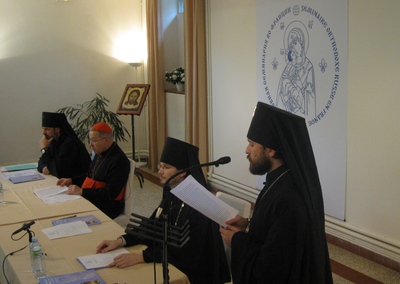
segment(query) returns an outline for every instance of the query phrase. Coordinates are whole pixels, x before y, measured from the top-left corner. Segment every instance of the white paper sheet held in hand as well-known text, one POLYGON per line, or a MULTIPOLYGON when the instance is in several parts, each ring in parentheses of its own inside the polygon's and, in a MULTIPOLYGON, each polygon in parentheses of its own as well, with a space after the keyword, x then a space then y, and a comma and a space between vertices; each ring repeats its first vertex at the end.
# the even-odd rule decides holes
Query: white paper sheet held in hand
POLYGON ((130 252, 123 248, 115 250, 106 252, 107 253, 102 253, 83 256, 77 257, 77 259, 82 265, 85 269, 95 269, 104 268, 108 266, 111 262, 113 262, 115 257, 121 254, 130 252))
POLYGON ((225 222, 233 218, 238 214, 238 210, 237 210, 219 199, 205 188, 190 175, 186 179, 173 189, 171 190, 171 194, 172 193, 184 202, 204 215, 222 226, 226 226, 225 222))
POLYGON ((68 187, 53 186, 51 187, 42 188, 34 190, 34 193, 47 204, 53 204, 55 203, 67 201, 74 200, 81 198, 81 196, 79 195, 68 195, 67 192, 68 187))

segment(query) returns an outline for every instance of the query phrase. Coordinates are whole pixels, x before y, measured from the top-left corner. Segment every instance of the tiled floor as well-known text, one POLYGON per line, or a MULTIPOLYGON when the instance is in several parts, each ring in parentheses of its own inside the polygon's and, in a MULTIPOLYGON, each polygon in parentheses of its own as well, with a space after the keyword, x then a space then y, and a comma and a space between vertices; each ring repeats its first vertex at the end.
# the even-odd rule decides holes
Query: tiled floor
MULTIPOLYGON (((380 283, 389 284, 400 284, 400 273, 355 254, 335 245, 328 243, 329 250, 333 275, 334 284, 351 284, 349 283, 372 284, 380 283)), ((145 182, 143 184, 143 188, 140 188, 139 183, 136 179, 137 186, 134 187, 137 202, 134 206, 138 209, 138 213, 144 216, 149 216, 158 205, 160 201, 162 193, 161 187, 152 182, 157 182, 157 177, 151 176, 146 172, 142 172, 145 178, 145 182)))
POLYGON ((331 261, 331 265, 334 279, 334 283, 353 283, 372 284, 379 283, 392 284, 390 283, 396 284, 400 283, 400 273, 381 265, 348 251, 334 245, 328 243, 328 245, 331 261))

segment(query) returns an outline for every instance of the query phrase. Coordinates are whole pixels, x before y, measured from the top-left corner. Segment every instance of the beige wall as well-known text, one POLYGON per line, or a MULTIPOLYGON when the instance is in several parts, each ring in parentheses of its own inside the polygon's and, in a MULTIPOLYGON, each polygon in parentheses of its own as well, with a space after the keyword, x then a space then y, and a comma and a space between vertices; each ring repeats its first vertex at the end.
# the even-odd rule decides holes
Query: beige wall
POLYGON ((400 129, 399 125, 400 115, 399 109, 400 99, 398 92, 400 88, 400 60, 397 54, 400 47, 400 40, 398 36, 398 28, 400 24, 400 19, 397 14, 400 8, 400 2, 395 0, 375 1, 349 0, 349 69, 348 130, 348 171, 346 217, 348 223, 386 240, 400 248, 400 225, 399 221, 400 211, 400 178, 399 174, 400 166, 400 153, 398 149, 400 138, 400 129))
MULTIPOLYGON (((18 0, 5 0, 1 2, 0 17, 0 143, 0 165, 37 161, 40 155, 40 148, 38 142, 41 137, 41 111, 55 111, 62 107, 85 102, 99 93, 110 100, 110 109, 115 112, 127 83, 138 83, 135 79, 141 77, 140 70, 137 78, 134 68, 116 57, 115 50, 117 42, 122 35, 141 28, 141 0, 120 0, 116 1, 102 0, 69 1, 41 0, 30 1, 18 0)), ((127 128, 131 129, 130 115, 121 117, 127 128)), ((131 151, 131 141, 120 144, 125 151, 131 151)))
MULTIPOLYGON (((399 223, 400 209, 400 153, 398 149, 400 137, 399 112, 400 97, 397 93, 400 88, 400 60, 397 52, 400 47, 400 41, 397 30, 400 25, 400 19, 397 14, 400 9, 400 2, 393 0, 376 1, 370 0, 349 0, 348 93, 348 116, 346 210, 344 222, 327 217, 327 232, 399 261, 400 257, 400 227, 399 223)), ((221 187, 250 200, 256 197, 254 190, 255 179, 248 172, 244 151, 246 144, 245 137, 256 98, 256 39, 256 1, 240 1, 208 0, 209 15, 210 75, 211 80, 210 95, 215 105, 223 105, 223 109, 212 106, 212 142, 214 158, 231 154, 233 159, 229 165, 215 169, 211 176, 215 186, 221 187), (225 100, 227 93, 230 99, 225 100)))

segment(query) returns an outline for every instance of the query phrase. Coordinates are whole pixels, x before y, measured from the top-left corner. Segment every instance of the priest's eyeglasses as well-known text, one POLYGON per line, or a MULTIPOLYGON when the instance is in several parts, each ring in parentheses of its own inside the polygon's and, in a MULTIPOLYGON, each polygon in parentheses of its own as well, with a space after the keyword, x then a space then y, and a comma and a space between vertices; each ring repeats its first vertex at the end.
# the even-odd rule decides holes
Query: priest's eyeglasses
POLYGON ((157 166, 158 170, 163 169, 164 170, 168 170, 172 168, 173 167, 167 164, 162 164, 164 165, 158 164, 157 166))
POLYGON ((100 141, 101 140, 105 139, 107 137, 103 137, 96 140, 92 139, 89 139, 89 144, 92 143, 94 144, 100 141))

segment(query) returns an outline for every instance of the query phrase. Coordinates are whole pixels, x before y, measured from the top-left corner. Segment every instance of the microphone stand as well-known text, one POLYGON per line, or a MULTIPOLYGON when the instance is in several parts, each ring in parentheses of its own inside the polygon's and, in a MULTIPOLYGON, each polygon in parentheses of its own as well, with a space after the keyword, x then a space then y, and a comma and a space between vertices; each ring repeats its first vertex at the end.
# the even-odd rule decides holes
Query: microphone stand
POLYGON ((161 205, 158 210, 156 218, 160 217, 159 216, 159 212, 162 213, 163 227, 163 236, 162 249, 163 253, 162 254, 162 258, 163 276, 164 284, 168 284, 169 282, 168 258, 168 244, 167 246, 168 238, 168 222, 169 206, 165 203, 167 203, 169 191, 170 189, 169 184, 172 179, 185 172, 186 171, 179 171, 173 175, 168 179, 164 185, 163 190, 163 198, 161 204, 161 205))
POLYGON ((163 213, 163 220, 164 218, 163 227, 163 240, 162 247, 163 251, 162 258, 163 276, 164 284, 168 284, 169 283, 169 279, 168 260, 168 244, 167 246, 168 238, 168 213, 163 213))
POLYGON ((33 242, 32 241, 32 232, 28 227, 27 230, 26 230, 28 234, 29 238, 29 243, 33 242))
POLYGON ((24 223, 22 227, 14 232, 12 235, 14 235, 22 231, 26 231, 28 233, 29 239, 29 243, 33 242, 32 241, 32 230, 31 232, 30 228, 34 223, 35 225, 35 221, 32 221, 28 223, 24 223))

